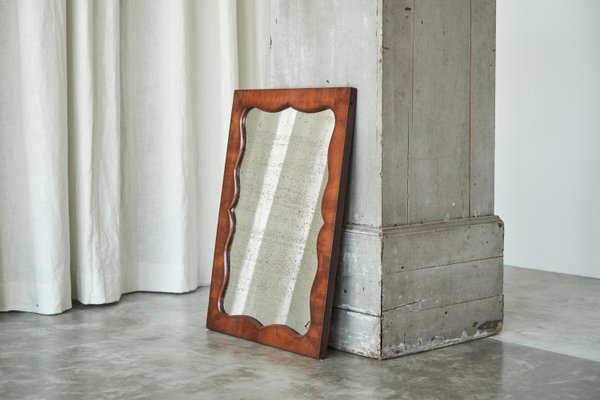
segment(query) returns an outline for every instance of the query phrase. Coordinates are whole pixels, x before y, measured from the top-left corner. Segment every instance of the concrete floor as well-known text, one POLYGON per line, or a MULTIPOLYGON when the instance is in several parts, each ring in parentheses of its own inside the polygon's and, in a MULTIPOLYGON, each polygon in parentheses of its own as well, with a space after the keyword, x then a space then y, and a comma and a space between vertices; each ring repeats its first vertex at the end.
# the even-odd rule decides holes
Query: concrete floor
POLYGON ((315 399, 320 398, 339 399, 600 399, 600 280, 589 279, 508 267, 505 276, 506 310, 505 330, 500 336, 386 361, 378 361, 331 350, 326 360, 318 361, 204 330, 208 290, 204 288, 187 295, 138 293, 124 296, 120 303, 106 306, 79 306, 61 315, 49 317, 16 312, 0 314, 0 399, 165 399, 188 398, 224 399, 315 399))

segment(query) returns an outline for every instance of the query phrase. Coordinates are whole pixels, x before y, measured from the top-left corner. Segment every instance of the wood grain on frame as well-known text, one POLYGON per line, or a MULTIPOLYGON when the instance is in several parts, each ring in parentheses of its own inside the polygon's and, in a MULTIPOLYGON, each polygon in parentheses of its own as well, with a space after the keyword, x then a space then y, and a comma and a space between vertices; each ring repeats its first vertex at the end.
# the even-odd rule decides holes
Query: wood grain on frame
POLYGON ((325 355, 328 343, 331 312, 345 203, 347 180, 356 105, 356 88, 337 88, 236 90, 234 96, 220 207, 206 328, 315 358, 321 358, 325 355), (323 224, 317 237, 317 270, 310 294, 310 309, 311 321, 307 332, 302 336, 287 326, 276 324, 264 326, 254 318, 244 315, 227 315, 223 309, 223 301, 229 273, 228 256, 235 230, 235 216, 233 211, 239 197, 239 168, 243 158, 245 142, 244 119, 249 109, 256 108, 269 112, 277 112, 289 107, 304 112, 316 112, 331 109, 335 116, 335 124, 327 155, 328 180, 324 191, 321 209, 323 224))

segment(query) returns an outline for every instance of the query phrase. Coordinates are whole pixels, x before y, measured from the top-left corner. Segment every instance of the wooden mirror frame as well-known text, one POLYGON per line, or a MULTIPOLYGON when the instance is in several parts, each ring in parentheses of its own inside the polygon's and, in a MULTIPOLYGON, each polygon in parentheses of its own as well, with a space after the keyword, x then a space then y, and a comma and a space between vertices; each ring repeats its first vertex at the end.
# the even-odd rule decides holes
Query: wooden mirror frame
POLYGON ((315 358, 323 358, 327 350, 332 304, 344 211, 349 163, 355 115, 356 88, 336 88, 237 90, 234 94, 229 136, 223 181, 206 327, 209 329, 304 355, 315 358), (317 269, 310 293, 310 323, 307 333, 300 335, 288 326, 279 324, 264 325, 249 315, 228 315, 223 309, 223 301, 229 278, 229 252, 235 230, 235 217, 234 210, 240 194, 239 179, 239 168, 243 158, 245 142, 245 117, 251 109, 256 108, 268 112, 277 112, 290 107, 308 114, 331 109, 335 116, 335 124, 329 145, 327 156, 328 179, 324 190, 321 208, 323 223, 317 238, 317 269))

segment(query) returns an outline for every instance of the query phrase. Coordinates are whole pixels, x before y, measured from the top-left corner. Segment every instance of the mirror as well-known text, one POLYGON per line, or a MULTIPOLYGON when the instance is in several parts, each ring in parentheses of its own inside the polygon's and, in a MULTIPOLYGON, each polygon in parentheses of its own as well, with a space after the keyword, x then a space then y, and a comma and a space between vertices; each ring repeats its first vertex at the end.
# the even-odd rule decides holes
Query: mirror
POLYGON ((332 302, 345 201, 347 179, 354 120, 356 90, 352 88, 237 90, 234 96, 216 239, 207 321, 209 329, 316 358, 323 357, 327 349, 332 302))
POLYGON ((231 315, 249 315, 264 325, 277 324, 287 325, 300 334, 305 334, 310 323, 310 292, 317 268, 317 235, 323 223, 320 207, 327 177, 327 151, 335 123, 335 116, 330 109, 315 113, 303 113, 289 107, 277 113, 271 113, 255 108, 247 113, 244 123, 245 139, 244 153, 239 169, 240 192, 238 202, 234 209, 236 225, 229 256, 229 280, 224 299, 224 311, 231 315))

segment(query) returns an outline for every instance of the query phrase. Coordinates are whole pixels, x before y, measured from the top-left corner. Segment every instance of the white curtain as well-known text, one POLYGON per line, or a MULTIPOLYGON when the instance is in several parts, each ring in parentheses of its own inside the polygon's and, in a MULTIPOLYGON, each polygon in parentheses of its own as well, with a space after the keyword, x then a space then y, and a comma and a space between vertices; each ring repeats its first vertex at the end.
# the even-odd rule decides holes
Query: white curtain
POLYGON ((236 12, 235 1, 133 0, 44 0, 4 0, 0 2, 0 311, 17 310, 48 314, 59 313, 71 307, 72 297, 88 305, 118 301, 122 293, 134 291, 186 292, 210 281, 218 207, 232 94, 237 83, 236 12))

